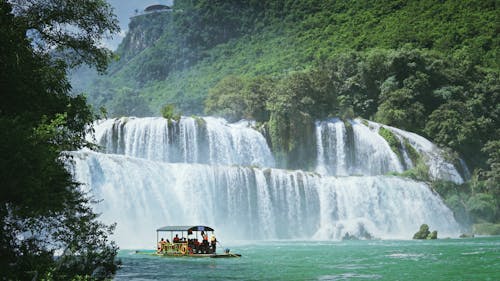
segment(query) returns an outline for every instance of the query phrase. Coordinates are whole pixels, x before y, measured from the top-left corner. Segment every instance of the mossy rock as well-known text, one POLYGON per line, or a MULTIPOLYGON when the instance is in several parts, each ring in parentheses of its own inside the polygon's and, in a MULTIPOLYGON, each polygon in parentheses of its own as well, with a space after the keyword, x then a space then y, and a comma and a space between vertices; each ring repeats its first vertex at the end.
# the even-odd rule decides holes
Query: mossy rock
MULTIPOLYGON (((429 230, 429 226, 426 224, 422 224, 420 227, 419 231, 414 234, 413 239, 427 239, 427 237, 431 234, 429 230)), ((436 234, 437 236, 437 233, 436 234)))
POLYGON ((401 151, 401 143, 397 137, 395 136, 393 132, 388 129, 384 127, 380 127, 378 132, 380 136, 381 136, 386 140, 389 145, 391 149, 397 156, 400 161, 400 162, 404 162, 403 157, 401 151))
POLYGON ((430 181, 429 168, 427 165, 423 160, 419 160, 416 166, 408 170, 407 170, 400 174, 400 176, 407 177, 415 180, 424 181, 430 181))
POLYGON ((201 117, 194 115, 192 115, 192 117, 195 121, 199 127, 205 127, 206 125, 206 120, 201 117))
POLYGON ((363 119, 361 119, 361 123, 367 127, 370 127, 369 122, 367 120, 363 119))
POLYGON ((428 241, 429 240, 437 239, 437 231, 435 230, 431 232, 427 237, 428 241))
POLYGON ((409 143, 408 139, 405 138, 404 141, 404 146, 406 151, 414 166, 416 166, 421 160, 421 156, 413 146, 409 143))

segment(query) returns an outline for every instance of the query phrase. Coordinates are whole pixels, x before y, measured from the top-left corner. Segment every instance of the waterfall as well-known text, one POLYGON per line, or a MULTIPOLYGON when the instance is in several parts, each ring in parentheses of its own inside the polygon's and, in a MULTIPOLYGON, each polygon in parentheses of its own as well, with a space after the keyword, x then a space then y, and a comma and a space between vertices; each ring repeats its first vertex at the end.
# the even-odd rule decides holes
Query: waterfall
POLYGON ((317 152, 317 160, 318 164, 316 170, 319 174, 345 176, 349 174, 347 169, 349 165, 347 162, 346 149, 346 130, 343 122, 340 119, 336 118, 331 120, 331 122, 316 122, 317 152))
POLYGON ((379 176, 359 177, 325 177, 307 172, 232 166, 157 162, 138 158, 85 151, 74 152, 74 171, 77 180, 86 184, 96 198, 104 199, 96 208, 106 223, 117 222, 116 239, 119 246, 131 248, 151 247, 155 228, 164 225, 203 224, 215 226, 222 240, 271 239, 341 239, 346 233, 363 236, 368 233, 371 237, 409 239, 421 224, 425 223, 438 230, 441 237, 451 235, 455 236, 460 232, 451 212, 426 184, 396 177, 379 176))
POLYGON ((351 175, 378 175, 385 174, 389 172, 403 172, 403 167, 396 155, 384 139, 379 135, 357 121, 351 121, 348 123, 352 126, 353 136, 353 143, 346 143, 346 138, 347 131, 345 127, 344 122, 337 118, 330 120, 316 123, 316 133, 318 140, 318 145, 317 154, 318 164, 316 170, 319 174, 340 176, 351 175), (354 159, 349 161, 348 154, 354 154, 354 159))
MULTIPOLYGON (((103 199, 95 208, 106 223, 118 222, 114 239, 123 248, 151 248, 154 242, 156 227, 167 225, 209 225, 215 227, 220 240, 277 239, 315 239, 320 240, 341 239, 349 235, 365 238, 384 238, 409 239, 423 222, 438 230, 440 237, 458 235, 461 231, 450 211, 425 183, 383 174, 393 171, 403 171, 411 160, 406 157, 403 164, 383 138, 377 133, 379 124, 352 120, 346 123, 338 119, 316 122, 317 152, 316 172, 277 169, 265 138, 254 128, 253 122, 245 121, 231 124, 222 119, 210 117, 197 118, 183 117, 178 121, 168 121, 163 118, 121 118, 96 122, 94 137, 100 147, 99 152, 84 150, 72 152, 73 160, 70 166, 75 178, 97 199, 103 199)), ((436 163, 433 167, 437 177, 454 173, 440 155, 436 147, 417 135, 388 127, 401 141, 405 140, 436 163)))
MULTIPOLYGON (((316 172, 325 175, 341 176, 352 175, 382 175, 392 172, 400 173, 415 166, 405 148, 405 141, 422 156, 429 167, 429 172, 432 179, 440 179, 463 184, 464 179, 454 165, 444 158, 445 152, 429 141, 421 136, 392 127, 383 125, 390 130, 401 143, 401 161, 387 142, 378 132, 382 125, 374 122, 357 120, 351 120, 347 123, 352 127, 353 138, 348 138, 348 132, 343 121, 337 118, 316 122, 317 154, 317 161, 316 172), (348 155, 354 155, 352 160, 348 155)), ((465 178, 468 178, 468 171, 464 162, 459 159, 460 167, 464 172, 465 178)))
POLYGON ((251 128, 251 122, 240 122, 232 125, 220 118, 207 117, 201 118, 182 117, 178 122, 159 117, 153 118, 145 118, 125 117, 97 122, 95 126, 95 138, 104 153, 121 154, 158 161, 174 163, 200 163, 230 165, 240 165, 270 167, 274 167, 274 159, 264 137, 258 132, 251 128))
MULTIPOLYGON (((409 143, 419 154, 423 155, 427 165, 429 166, 429 172, 432 179, 440 179, 454 182, 460 184, 464 182, 464 178, 465 177, 466 179, 470 177, 466 166, 463 160, 459 159, 464 171, 464 176, 463 177, 454 165, 445 159, 445 152, 437 147, 436 145, 423 137, 416 134, 388 126, 384 126, 397 135, 407 139, 409 143)), ((369 122, 373 125, 377 123, 369 122)))

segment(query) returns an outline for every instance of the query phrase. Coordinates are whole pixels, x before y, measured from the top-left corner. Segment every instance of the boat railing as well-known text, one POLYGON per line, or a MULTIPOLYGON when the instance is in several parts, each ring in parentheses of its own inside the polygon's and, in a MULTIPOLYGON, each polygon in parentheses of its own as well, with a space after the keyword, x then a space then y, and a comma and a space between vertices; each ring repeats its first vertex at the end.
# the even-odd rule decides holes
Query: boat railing
POLYGON ((166 243, 161 247, 160 252, 160 253, 164 253, 172 255, 185 255, 189 253, 188 250, 188 242, 175 242, 173 243, 166 243))

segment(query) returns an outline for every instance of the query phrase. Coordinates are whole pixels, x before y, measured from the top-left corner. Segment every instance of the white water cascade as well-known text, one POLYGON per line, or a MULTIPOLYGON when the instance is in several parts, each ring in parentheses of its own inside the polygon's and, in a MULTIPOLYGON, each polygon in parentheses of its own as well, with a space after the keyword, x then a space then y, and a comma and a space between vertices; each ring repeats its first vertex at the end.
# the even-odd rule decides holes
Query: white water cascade
POLYGON ((343 176, 350 175, 382 175, 391 172, 400 173, 407 169, 412 168, 414 164, 408 155, 404 145, 405 141, 422 156, 429 167, 430 176, 434 179, 441 179, 460 183, 464 180, 457 169, 443 157, 444 152, 435 145, 421 136, 392 127, 383 125, 386 129, 390 130, 401 143, 401 161, 387 142, 378 132, 382 125, 374 122, 367 121, 363 122, 358 119, 349 121, 350 133, 346 128, 344 121, 335 118, 328 121, 316 122, 317 158, 316 172, 325 175, 343 176))
POLYGON ((155 228, 166 225, 205 224, 216 228, 220 241, 258 239, 314 239, 321 240, 342 239, 347 234, 362 238, 409 239, 422 223, 427 223, 432 230, 437 229, 440 237, 457 236, 461 231, 451 212, 426 184, 399 177, 380 175, 388 171, 403 170, 403 165, 395 160, 387 144, 370 134, 370 128, 353 120, 354 135, 349 137, 341 121, 317 122, 318 147, 318 173, 297 170, 293 171, 274 168, 274 161, 264 137, 247 122, 228 124, 224 120, 208 117, 197 119, 183 117, 178 124, 169 124, 164 118, 135 118, 107 120, 97 124, 95 138, 102 147, 100 152, 85 151, 73 152, 74 160, 71 168, 77 181, 81 182, 98 199, 104 200, 95 207, 106 223, 117 222, 115 239, 122 248, 150 248, 154 246, 155 228), (354 150, 350 150, 348 142, 354 140, 354 150))
POLYGON ((170 121, 160 117, 146 118, 124 117, 117 119, 110 119, 98 122, 95 129, 95 139, 105 153, 122 154, 130 156, 171 163, 200 163, 230 165, 249 165, 267 167, 274 167, 274 160, 264 137, 258 132, 250 128, 248 120, 233 124, 229 124, 223 119, 210 117, 198 118, 183 117, 178 121, 170 121))

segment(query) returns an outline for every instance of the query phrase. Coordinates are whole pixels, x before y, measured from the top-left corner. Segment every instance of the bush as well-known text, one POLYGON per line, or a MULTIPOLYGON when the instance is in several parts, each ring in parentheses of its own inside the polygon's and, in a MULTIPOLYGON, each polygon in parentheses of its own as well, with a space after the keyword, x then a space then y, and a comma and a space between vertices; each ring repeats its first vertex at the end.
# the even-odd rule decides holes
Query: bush
POLYGON ((175 106, 172 104, 168 104, 164 106, 163 106, 161 110, 161 113, 162 115, 165 119, 179 121, 181 117, 181 115, 177 113, 176 114, 175 106))
POLYGON ((474 224, 473 227, 473 232, 474 234, 485 235, 500 235, 500 224, 486 223, 481 223, 479 224, 474 224))
POLYGON ((386 140, 389 145, 391 149, 397 156, 401 163, 403 159, 401 152, 401 143, 394 134, 390 130, 385 128, 386 127, 380 127, 378 132, 380 136, 381 136, 386 140))
POLYGON ((476 222, 481 221, 491 221, 495 217, 496 209, 495 200, 493 196, 489 194, 483 193, 477 193, 468 199, 466 203, 467 209, 469 211, 476 222))

